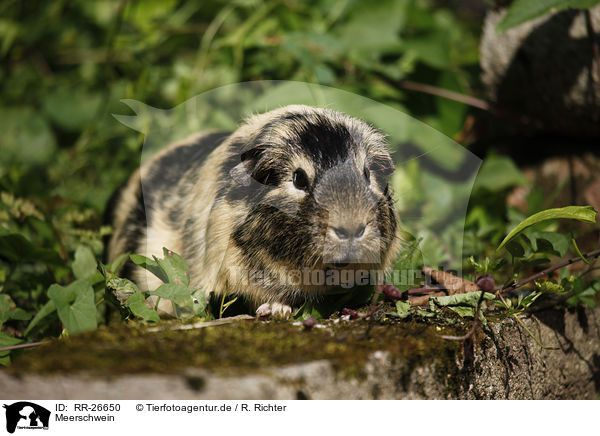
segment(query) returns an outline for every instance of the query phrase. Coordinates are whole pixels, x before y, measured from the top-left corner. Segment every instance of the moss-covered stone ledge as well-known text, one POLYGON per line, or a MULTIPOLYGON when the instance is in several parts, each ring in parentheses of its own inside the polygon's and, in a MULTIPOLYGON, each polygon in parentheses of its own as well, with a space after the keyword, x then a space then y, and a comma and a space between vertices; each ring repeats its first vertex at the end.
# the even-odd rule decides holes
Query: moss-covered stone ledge
POLYGON ((316 327, 309 331, 288 322, 239 321, 233 324, 189 330, 164 330, 152 333, 139 325, 100 330, 49 344, 22 354, 9 369, 0 370, 0 394, 4 398, 53 399, 318 399, 536 398, 597 398, 600 391, 600 311, 581 310, 573 313, 553 311, 540 313, 523 322, 546 345, 559 350, 544 350, 513 320, 490 323, 472 350, 455 341, 444 340, 439 336, 461 334, 454 329, 407 322, 388 325, 370 325, 362 321, 327 323, 324 328, 316 327))

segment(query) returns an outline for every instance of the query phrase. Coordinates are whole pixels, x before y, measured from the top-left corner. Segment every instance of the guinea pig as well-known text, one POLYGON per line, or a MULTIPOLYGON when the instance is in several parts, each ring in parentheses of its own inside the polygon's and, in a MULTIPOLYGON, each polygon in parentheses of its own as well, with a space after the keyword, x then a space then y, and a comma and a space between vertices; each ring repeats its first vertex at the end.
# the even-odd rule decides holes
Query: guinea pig
MULTIPOLYGON (((257 310, 258 315, 271 314, 285 316, 308 299, 315 299, 340 287, 340 277, 348 277, 358 271, 387 271, 396 258, 400 245, 398 218, 388 180, 394 168, 383 134, 365 122, 333 110, 293 105, 249 117, 235 132, 208 132, 195 135, 162 150, 141 166, 116 196, 111 213, 114 232, 108 245, 108 260, 126 252, 162 257, 163 246, 181 255, 189 263, 190 285, 218 295, 233 293, 240 295, 257 310)), ((130 264, 128 274, 145 292, 160 286, 160 280, 141 268, 130 264)))

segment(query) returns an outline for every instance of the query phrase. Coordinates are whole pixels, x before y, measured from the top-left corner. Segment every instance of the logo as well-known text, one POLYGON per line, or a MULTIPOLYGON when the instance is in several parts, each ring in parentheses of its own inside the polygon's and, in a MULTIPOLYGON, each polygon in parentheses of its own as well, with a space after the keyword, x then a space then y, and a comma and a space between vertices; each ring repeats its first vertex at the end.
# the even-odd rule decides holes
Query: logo
POLYGON ((4 405, 6 417, 6 428, 9 433, 14 433, 16 429, 48 429, 49 421, 51 412, 45 408, 34 403, 22 401, 23 402, 17 402, 10 405, 4 405))

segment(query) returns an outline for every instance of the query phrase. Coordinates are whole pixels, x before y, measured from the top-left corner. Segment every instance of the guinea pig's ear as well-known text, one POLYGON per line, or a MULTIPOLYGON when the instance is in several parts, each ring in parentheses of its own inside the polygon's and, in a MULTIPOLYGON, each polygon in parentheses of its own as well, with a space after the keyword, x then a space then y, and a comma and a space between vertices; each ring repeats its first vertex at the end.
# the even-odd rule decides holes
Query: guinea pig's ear
POLYGON ((233 180, 234 180, 239 184, 243 186, 250 186, 250 182, 252 178, 249 171, 247 170, 245 162, 241 162, 243 163, 238 164, 232 168, 229 174, 233 180))
POLYGON ((241 162, 231 169, 229 174, 237 183, 243 186, 250 186, 254 171, 259 157, 262 151, 258 147, 246 151, 241 154, 241 162))
POLYGON ((380 178, 386 178, 390 176, 394 171, 396 169, 390 156, 379 155, 374 157, 371 161, 369 165, 369 169, 377 174, 380 178))
POLYGON ((247 169, 246 162, 241 162, 241 163, 232 168, 229 173, 233 180, 235 180, 239 185, 244 186, 249 186, 251 182, 251 173, 247 169))

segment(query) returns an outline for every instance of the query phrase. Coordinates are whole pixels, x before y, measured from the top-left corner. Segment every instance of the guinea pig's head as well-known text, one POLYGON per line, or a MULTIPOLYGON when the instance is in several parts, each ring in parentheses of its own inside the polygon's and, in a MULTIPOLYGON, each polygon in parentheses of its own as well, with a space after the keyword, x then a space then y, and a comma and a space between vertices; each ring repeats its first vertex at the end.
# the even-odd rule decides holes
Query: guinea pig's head
MULTIPOLYGON (((303 106, 289 106, 251 119, 241 130, 240 161, 229 173, 239 182, 227 194, 228 200, 243 202, 248 213, 236 224, 232 238, 255 268, 293 270, 370 269, 385 270, 394 259, 398 244, 398 220, 388 181, 394 167, 383 135, 365 122, 334 111, 303 106)), ((298 283, 308 291, 315 292, 314 284, 298 283)))

